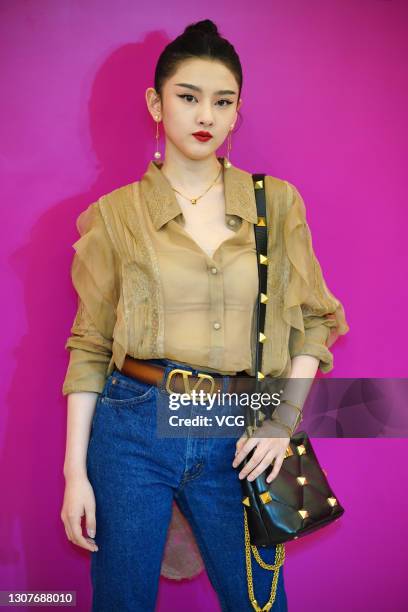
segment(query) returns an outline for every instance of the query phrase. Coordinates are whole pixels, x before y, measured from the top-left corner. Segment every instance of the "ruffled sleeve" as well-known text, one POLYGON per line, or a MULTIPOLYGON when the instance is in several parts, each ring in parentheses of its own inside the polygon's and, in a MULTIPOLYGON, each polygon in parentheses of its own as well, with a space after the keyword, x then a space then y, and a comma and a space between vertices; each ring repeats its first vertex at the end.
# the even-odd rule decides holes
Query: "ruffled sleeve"
POLYGON ((285 320, 291 327, 289 346, 289 350, 291 358, 297 355, 306 354, 314 356, 319 359, 319 369, 323 372, 329 372, 333 367, 333 354, 329 349, 340 336, 346 334, 349 330, 343 306, 327 287, 321 268, 313 249, 311 233, 306 220, 306 211, 304 201, 295 186, 285 180, 287 186, 288 202, 288 209, 284 224, 284 240, 286 252, 290 262, 290 274, 288 286, 284 300, 284 308, 283 315, 285 320))
POLYGON ((105 383, 107 370, 112 354, 113 333, 116 317, 116 307, 119 293, 118 282, 118 260, 103 220, 99 207, 99 202, 94 202, 80 214, 76 221, 77 229, 81 237, 72 245, 75 251, 71 267, 72 282, 77 294, 78 305, 70 335, 64 347, 70 352, 69 362, 62 388, 63 395, 78 391, 86 391, 101 392, 105 383))

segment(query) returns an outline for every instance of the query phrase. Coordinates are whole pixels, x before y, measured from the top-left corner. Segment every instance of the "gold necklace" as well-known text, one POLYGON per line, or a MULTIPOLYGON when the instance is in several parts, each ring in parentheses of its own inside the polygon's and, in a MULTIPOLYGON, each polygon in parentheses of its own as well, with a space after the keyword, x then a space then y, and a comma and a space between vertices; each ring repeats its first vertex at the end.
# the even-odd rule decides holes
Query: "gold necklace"
POLYGON ((183 197, 187 199, 193 204, 195 205, 199 199, 200 199, 214 186, 218 179, 222 171, 222 167, 221 165, 220 170, 212 184, 199 196, 194 198, 189 198, 191 197, 186 196, 176 189, 172 187, 173 190, 183 197))

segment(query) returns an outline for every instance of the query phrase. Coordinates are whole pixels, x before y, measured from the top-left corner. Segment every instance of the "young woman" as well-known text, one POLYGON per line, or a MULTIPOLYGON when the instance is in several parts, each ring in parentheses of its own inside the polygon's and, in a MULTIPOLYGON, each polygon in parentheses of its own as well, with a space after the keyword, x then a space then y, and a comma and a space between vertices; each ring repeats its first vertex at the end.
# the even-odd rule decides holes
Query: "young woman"
MULTIPOLYGON (((285 418, 263 420, 263 437, 195 435, 191 425, 182 428, 182 435, 158 435, 158 413, 172 392, 184 393, 206 380, 218 391, 230 391, 238 375, 255 376, 253 361, 254 308, 258 294, 257 258, 254 231, 258 218, 251 174, 232 165, 229 159, 230 139, 241 103, 242 73, 240 61, 232 45, 220 36, 213 22, 206 20, 190 26, 163 50, 156 68, 154 88, 146 89, 147 107, 157 127, 162 123, 165 136, 165 159, 161 162, 158 148, 142 179, 120 188, 92 203, 76 220, 81 238, 76 242, 71 276, 78 295, 78 310, 66 345, 71 356, 62 391, 68 398, 67 442, 64 469, 66 487, 61 515, 69 541, 93 552, 91 560, 94 611, 154 611, 160 574, 178 578, 196 574, 204 565, 224 611, 261 609, 288 610, 282 566, 276 568, 277 580, 256 562, 252 564, 254 596, 248 590, 240 477, 255 478, 273 463, 268 482, 277 476, 302 406, 285 412, 285 418), (236 468, 254 446, 257 451, 238 475, 236 468), (215 151, 228 139, 228 157, 217 157, 215 151), (82 515, 89 538, 82 535, 82 515)), ((333 367, 329 345, 348 329, 341 303, 328 291, 312 248, 302 199, 295 187, 286 181, 267 176, 264 181, 268 204, 276 209, 274 241, 269 248, 268 298, 262 370, 264 375, 313 379, 319 366, 325 373, 333 367)), ((276 549, 261 549, 264 563, 274 564, 276 549)), ((202 414, 198 405, 191 401, 186 408, 189 418, 202 414)))

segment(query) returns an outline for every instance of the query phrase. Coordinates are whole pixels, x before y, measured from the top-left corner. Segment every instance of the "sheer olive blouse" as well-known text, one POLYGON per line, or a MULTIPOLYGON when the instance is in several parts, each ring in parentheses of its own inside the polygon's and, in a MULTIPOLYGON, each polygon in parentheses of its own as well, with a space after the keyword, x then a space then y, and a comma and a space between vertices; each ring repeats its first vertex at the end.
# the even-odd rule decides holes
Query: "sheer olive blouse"
MULTIPOLYGON (((255 239, 253 226, 258 220, 251 174, 234 166, 224 170, 225 218, 226 238, 213 251, 206 242, 207 230, 193 237, 173 190, 160 169, 162 164, 151 161, 141 180, 117 189, 101 197, 78 216, 77 227, 80 237, 73 245, 75 252, 71 269, 72 281, 78 297, 78 308, 65 347, 69 352, 69 361, 62 388, 63 394, 81 391, 101 392, 108 376, 116 366, 120 369, 126 354, 143 359, 167 358, 211 371, 232 374, 243 370, 254 376, 255 317, 258 283, 255 239)), ((265 336, 261 369, 266 376, 289 376, 292 357, 302 353, 318 358, 320 371, 327 372, 333 368, 333 356, 329 348, 339 336, 348 332, 343 306, 327 287, 318 261, 314 253, 303 200, 294 185, 277 177, 265 176, 268 224, 268 300, 266 308, 265 336)), ((162 566, 162 575, 176 579, 195 576, 204 566, 189 525, 174 503, 162 566)))

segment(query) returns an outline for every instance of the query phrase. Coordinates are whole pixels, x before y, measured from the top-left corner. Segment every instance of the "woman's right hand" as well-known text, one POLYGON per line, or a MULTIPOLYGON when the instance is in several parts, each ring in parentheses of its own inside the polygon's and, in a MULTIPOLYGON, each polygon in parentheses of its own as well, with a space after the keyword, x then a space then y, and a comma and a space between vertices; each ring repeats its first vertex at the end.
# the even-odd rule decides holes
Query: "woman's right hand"
POLYGON ((63 521, 67 537, 73 543, 92 552, 97 551, 98 547, 93 539, 96 533, 96 527, 95 510, 96 506, 94 493, 91 485, 86 475, 66 478, 64 497, 61 513, 61 520, 63 521), (90 537, 83 537, 82 530, 81 519, 85 515, 85 525, 87 532, 90 537))

